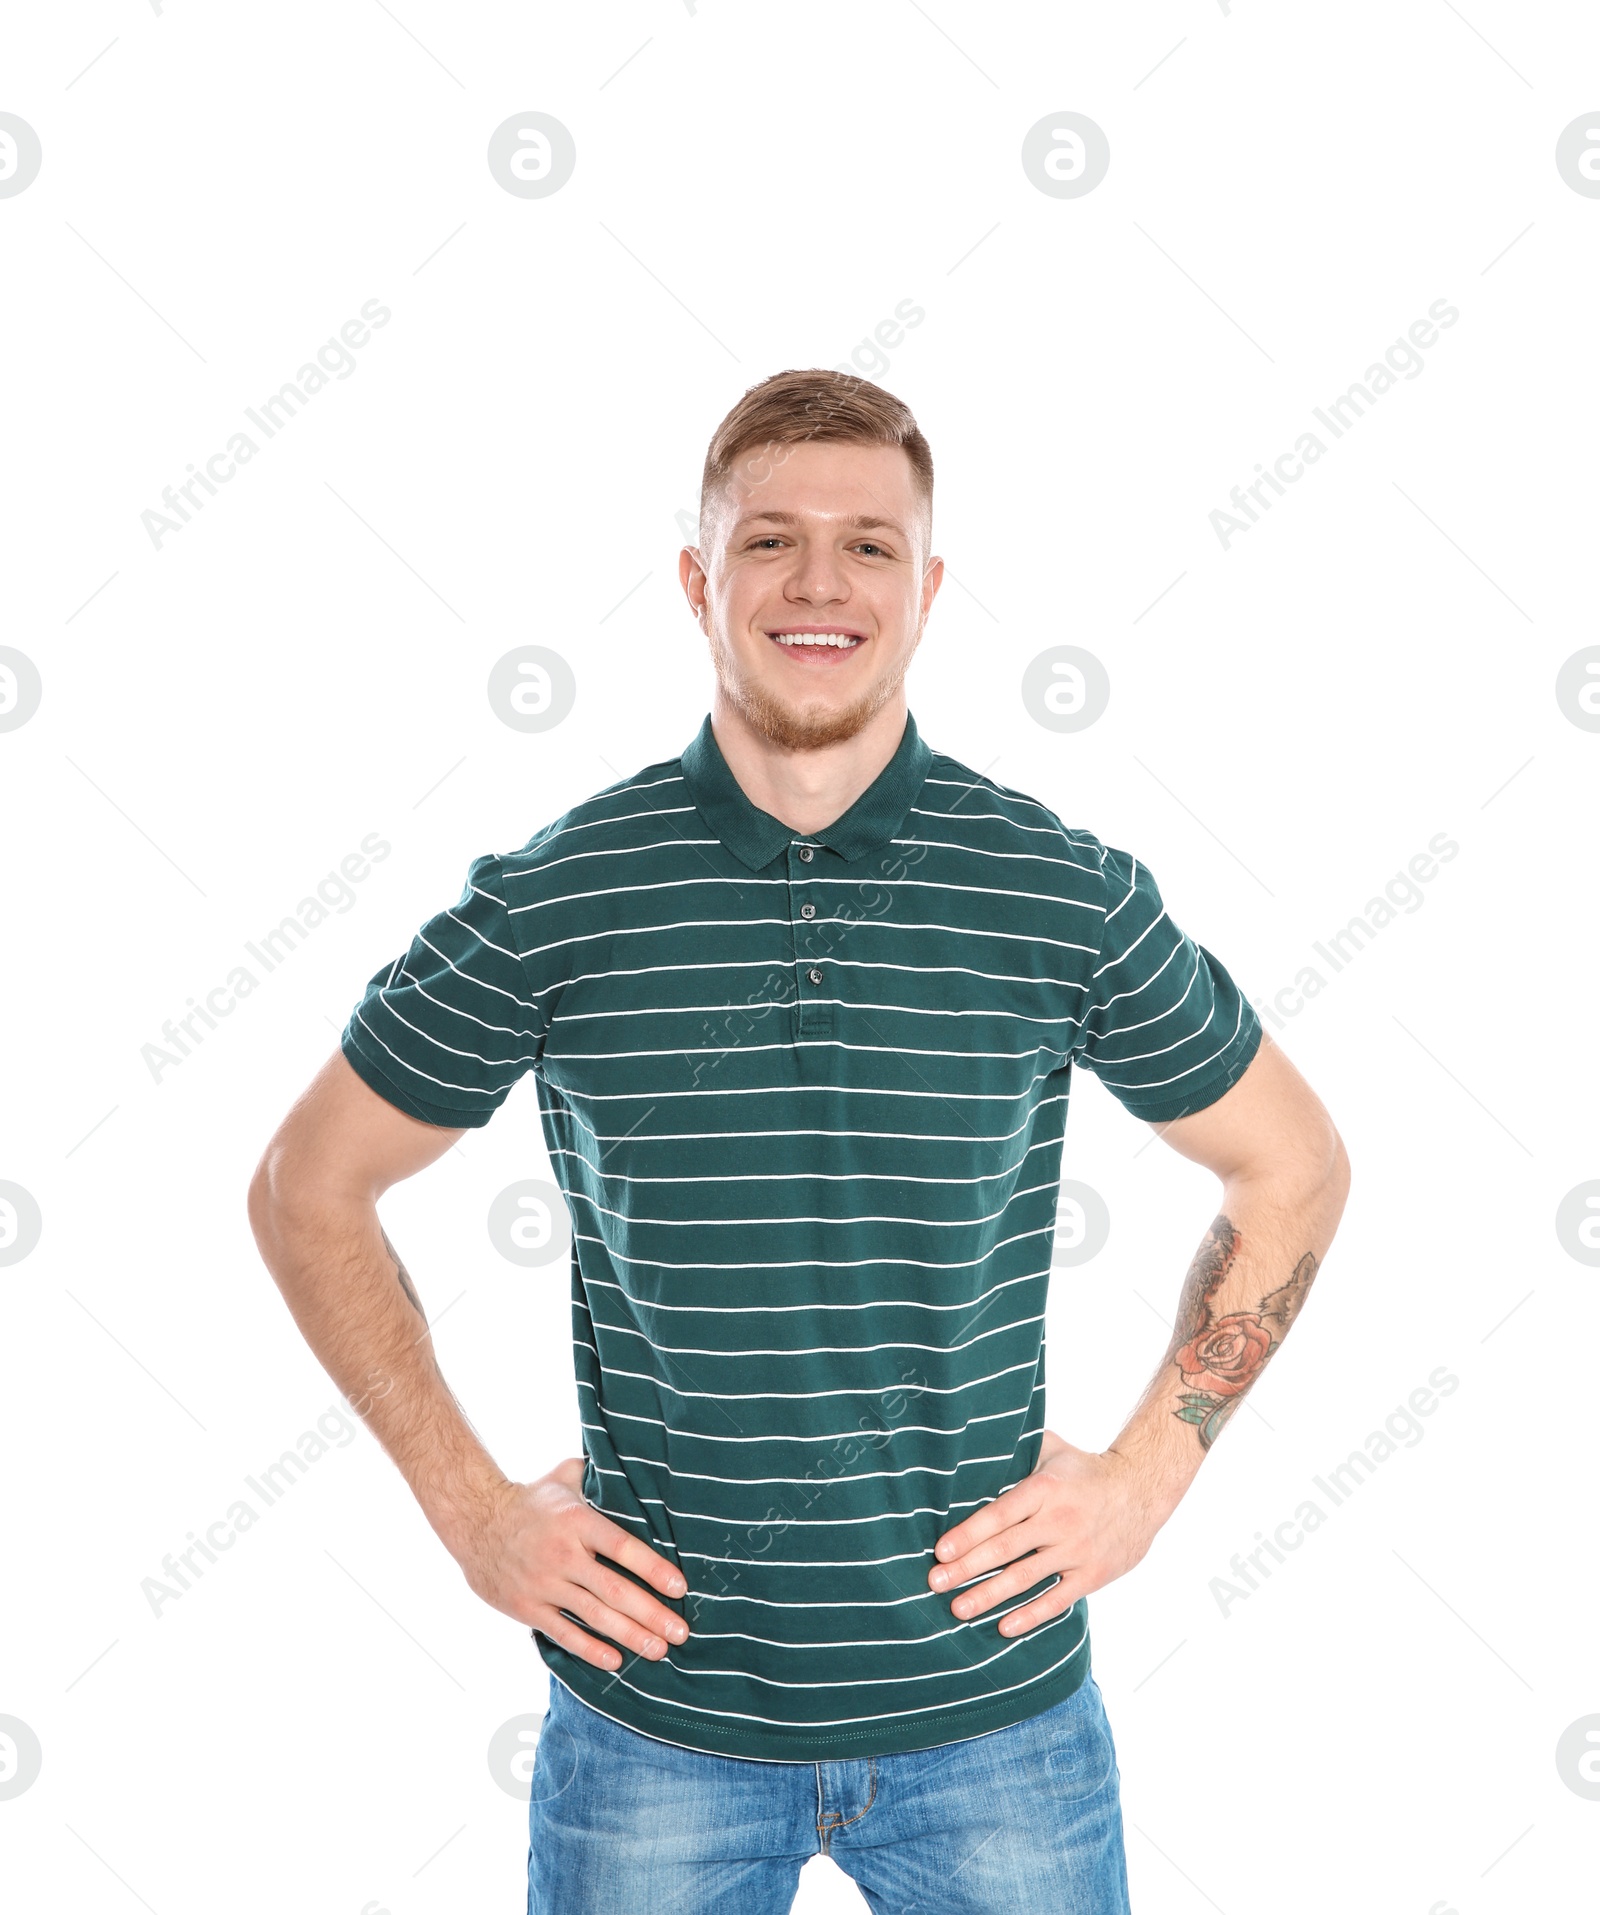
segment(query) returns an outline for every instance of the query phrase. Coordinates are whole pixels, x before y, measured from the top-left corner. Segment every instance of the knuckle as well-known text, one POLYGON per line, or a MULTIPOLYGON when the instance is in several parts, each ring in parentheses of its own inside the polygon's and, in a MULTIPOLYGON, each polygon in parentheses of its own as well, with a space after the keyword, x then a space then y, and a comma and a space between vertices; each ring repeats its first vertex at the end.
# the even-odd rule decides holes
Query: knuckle
POLYGON ((599 1600, 587 1591, 582 1591, 568 1603, 568 1607, 578 1615, 583 1622, 591 1628, 597 1628, 603 1607, 599 1600))
POLYGON ((601 1569, 598 1575, 598 1589, 605 1601, 618 1608, 625 1606, 635 1586, 614 1571, 601 1569))
POLYGON ((579 1581, 584 1561, 583 1551, 573 1538, 558 1538, 552 1545, 540 1553, 536 1565, 541 1581, 553 1581, 563 1588, 579 1581))

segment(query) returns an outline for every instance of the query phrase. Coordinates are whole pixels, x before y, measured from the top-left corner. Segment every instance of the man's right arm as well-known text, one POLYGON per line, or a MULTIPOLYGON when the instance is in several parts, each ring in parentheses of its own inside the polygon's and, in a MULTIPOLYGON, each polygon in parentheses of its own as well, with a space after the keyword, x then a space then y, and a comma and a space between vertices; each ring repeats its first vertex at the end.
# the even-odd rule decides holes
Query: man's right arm
POLYGON ((428 1520, 479 1596, 597 1667, 619 1667, 617 1651, 559 1613, 568 1609, 595 1631, 655 1660, 687 1633, 681 1618, 637 1584, 595 1559, 602 1553, 673 1599, 685 1593, 677 1568, 583 1500, 581 1457, 568 1458, 536 1483, 515 1484, 501 1472, 471 1427, 438 1367, 420 1298, 378 1218, 377 1201, 386 1189, 437 1160, 463 1133, 413 1119, 373 1091, 337 1051, 297 1101, 264 1152, 249 1189, 249 1216, 259 1249, 308 1345, 401 1471, 428 1520))

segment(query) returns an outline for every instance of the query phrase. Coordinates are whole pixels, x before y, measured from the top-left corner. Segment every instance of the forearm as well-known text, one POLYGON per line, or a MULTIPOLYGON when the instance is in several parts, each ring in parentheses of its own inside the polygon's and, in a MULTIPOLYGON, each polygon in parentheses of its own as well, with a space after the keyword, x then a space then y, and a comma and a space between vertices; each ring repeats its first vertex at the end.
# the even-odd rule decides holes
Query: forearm
POLYGON ((1224 1182, 1221 1208, 1189 1268, 1168 1350, 1111 1449, 1129 1462, 1131 1484, 1157 1524, 1165 1521, 1186 1492, 1209 1449, 1278 1348, 1303 1307, 1338 1224, 1349 1176, 1337 1140, 1326 1165, 1298 1177, 1230 1178, 1224 1182))
POLYGON ((260 1251, 308 1345, 402 1473, 433 1528, 453 1553, 459 1553, 504 1477, 474 1432, 440 1372, 421 1302, 371 1203, 277 1189, 270 1178, 251 1191, 250 1217, 260 1251))

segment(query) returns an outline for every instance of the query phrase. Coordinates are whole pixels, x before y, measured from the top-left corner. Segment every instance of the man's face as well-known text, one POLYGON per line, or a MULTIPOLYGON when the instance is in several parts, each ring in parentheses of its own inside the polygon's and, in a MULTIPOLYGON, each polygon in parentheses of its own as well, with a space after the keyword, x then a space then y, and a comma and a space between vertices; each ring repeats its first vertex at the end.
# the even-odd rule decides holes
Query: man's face
POLYGON ((720 688, 755 730, 785 749, 813 749, 852 737, 894 696, 904 678, 942 576, 942 560, 928 556, 928 511, 917 490, 909 458, 900 447, 808 442, 740 454, 734 477, 717 498, 705 500, 700 549, 686 548, 680 558, 680 579, 708 637, 720 688))

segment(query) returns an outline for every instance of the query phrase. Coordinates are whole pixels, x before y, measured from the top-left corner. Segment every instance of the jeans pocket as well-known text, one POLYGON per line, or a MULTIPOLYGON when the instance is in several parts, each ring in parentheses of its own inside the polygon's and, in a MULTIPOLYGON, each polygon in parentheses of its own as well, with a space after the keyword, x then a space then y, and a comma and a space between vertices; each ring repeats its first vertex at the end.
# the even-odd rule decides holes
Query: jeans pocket
POLYGON ((1043 1775, 1049 1795, 1056 1800, 1071 1800, 1090 1796, 1102 1789, 1115 1772, 1114 1744, 1098 1687, 1088 1675, 1076 1691, 1041 1718, 1049 1736, 1043 1775))
POLYGON ((561 1687, 552 1677, 549 1706, 541 1724, 530 1779, 530 1804, 534 1813, 566 1792, 578 1778, 581 1753, 578 1742, 569 1726, 569 1710, 564 1700, 560 1699, 561 1687))

